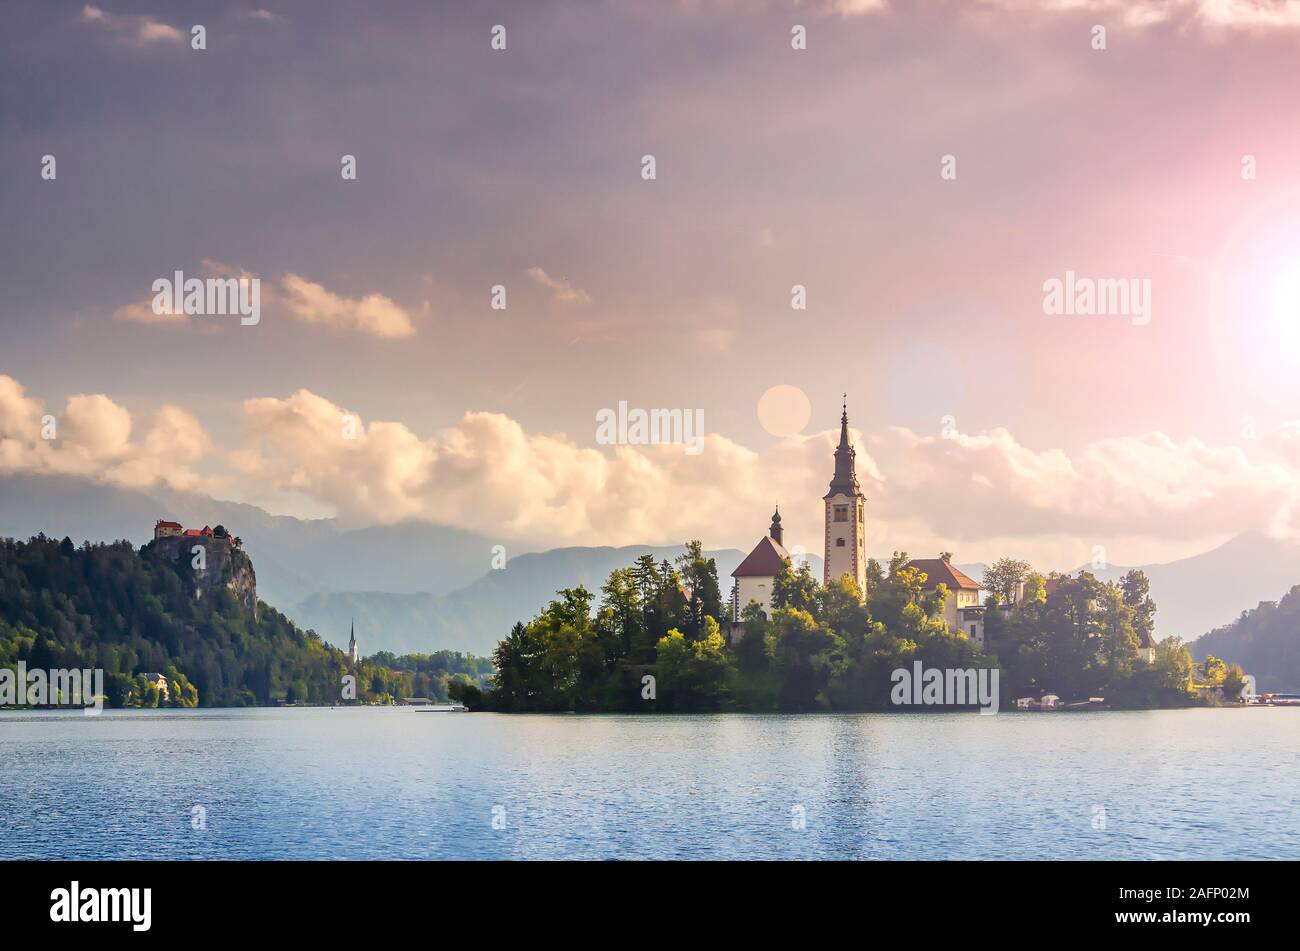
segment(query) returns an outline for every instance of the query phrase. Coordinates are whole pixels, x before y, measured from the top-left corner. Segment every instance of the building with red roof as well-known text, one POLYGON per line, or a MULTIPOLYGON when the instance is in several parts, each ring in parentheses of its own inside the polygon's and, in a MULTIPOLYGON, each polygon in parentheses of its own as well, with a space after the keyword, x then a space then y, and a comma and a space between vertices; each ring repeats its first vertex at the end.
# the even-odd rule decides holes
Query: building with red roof
POLYGON ((984 609, 980 602, 980 593, 982 586, 944 558, 913 559, 906 565, 924 574, 923 590, 932 591, 941 584, 947 588, 948 596, 945 601, 943 617, 950 630, 963 633, 983 648, 985 644, 983 617, 984 609))
POLYGON ((752 600, 766 613, 770 613, 772 589, 775 577, 780 571, 784 562, 790 559, 790 555, 783 545, 783 533, 779 508, 773 515, 769 533, 761 538, 749 554, 733 572, 732 607, 732 622, 738 622, 744 610, 752 600))

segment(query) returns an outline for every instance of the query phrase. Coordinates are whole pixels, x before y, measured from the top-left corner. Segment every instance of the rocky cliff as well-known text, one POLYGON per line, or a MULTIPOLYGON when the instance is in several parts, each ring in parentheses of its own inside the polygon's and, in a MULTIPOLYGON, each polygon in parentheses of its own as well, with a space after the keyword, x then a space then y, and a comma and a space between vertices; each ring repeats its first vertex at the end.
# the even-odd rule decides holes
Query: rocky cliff
POLYGON ((227 538, 207 536, 195 537, 172 536, 157 539, 145 547, 146 553, 179 565, 193 579, 195 600, 201 600, 220 587, 231 591, 240 605, 257 619, 257 605, 256 576, 251 560, 243 550, 231 544, 227 538))

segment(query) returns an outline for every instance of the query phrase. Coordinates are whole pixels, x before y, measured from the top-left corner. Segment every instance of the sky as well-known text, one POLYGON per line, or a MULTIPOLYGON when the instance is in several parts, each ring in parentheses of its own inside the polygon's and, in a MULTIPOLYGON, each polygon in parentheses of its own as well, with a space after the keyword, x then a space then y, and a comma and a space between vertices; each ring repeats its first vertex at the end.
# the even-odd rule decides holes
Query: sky
POLYGON ((1131 565, 1187 557, 1248 530, 1300 541, 1300 3, 1002 1, 978 3, 752 0, 356 4, 267 2, 271 4, 8 3, 0 64, 0 473, 51 471, 141 488, 162 484, 362 526, 419 518, 534 546, 683 542, 749 548, 779 501, 789 541, 816 550, 844 393, 867 497, 869 554, 954 552, 959 563, 1011 556, 1063 571, 1095 558, 1131 565), (174 272, 259 278, 261 321, 153 314, 151 285, 174 272), (702 413, 703 449, 598 442, 597 414, 621 405, 702 413), (1070 275, 1149 288, 1149 306, 1098 315, 1048 313, 1046 288, 1070 275))

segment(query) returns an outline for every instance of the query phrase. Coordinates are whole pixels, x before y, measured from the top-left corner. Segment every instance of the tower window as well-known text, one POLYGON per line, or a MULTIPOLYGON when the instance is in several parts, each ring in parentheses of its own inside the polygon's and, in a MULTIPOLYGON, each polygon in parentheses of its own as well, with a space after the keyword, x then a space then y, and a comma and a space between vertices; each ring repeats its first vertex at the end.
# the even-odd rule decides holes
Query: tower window
POLYGON ((834 505, 833 522, 847 522, 849 516, 848 505, 834 505))
POLYGON ((841 537, 836 539, 836 547, 845 547, 845 539, 841 537))

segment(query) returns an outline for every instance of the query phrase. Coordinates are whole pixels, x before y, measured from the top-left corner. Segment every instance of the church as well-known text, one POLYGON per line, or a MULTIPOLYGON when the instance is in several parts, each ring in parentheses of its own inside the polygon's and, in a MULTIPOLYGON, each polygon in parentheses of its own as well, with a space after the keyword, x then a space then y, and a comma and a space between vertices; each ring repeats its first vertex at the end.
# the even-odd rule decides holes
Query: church
MULTIPOLYGON (((827 493, 823 496, 824 520, 823 583, 827 585, 846 574, 855 579, 860 590, 865 591, 867 559, 865 548, 865 498, 856 474, 856 459, 849 435, 846 401, 842 408, 839 439, 834 455, 834 469, 827 493)), ((773 582, 784 561, 791 557, 785 546, 779 508, 773 515, 769 531, 732 573, 731 615, 733 639, 745 636, 740 620, 746 606, 753 600, 766 613, 770 613, 773 582)), ((926 590, 945 583, 949 592, 943 618, 951 630, 960 631, 983 646, 983 608, 980 603, 981 586, 943 559, 918 559, 908 563, 927 574, 926 590)))

